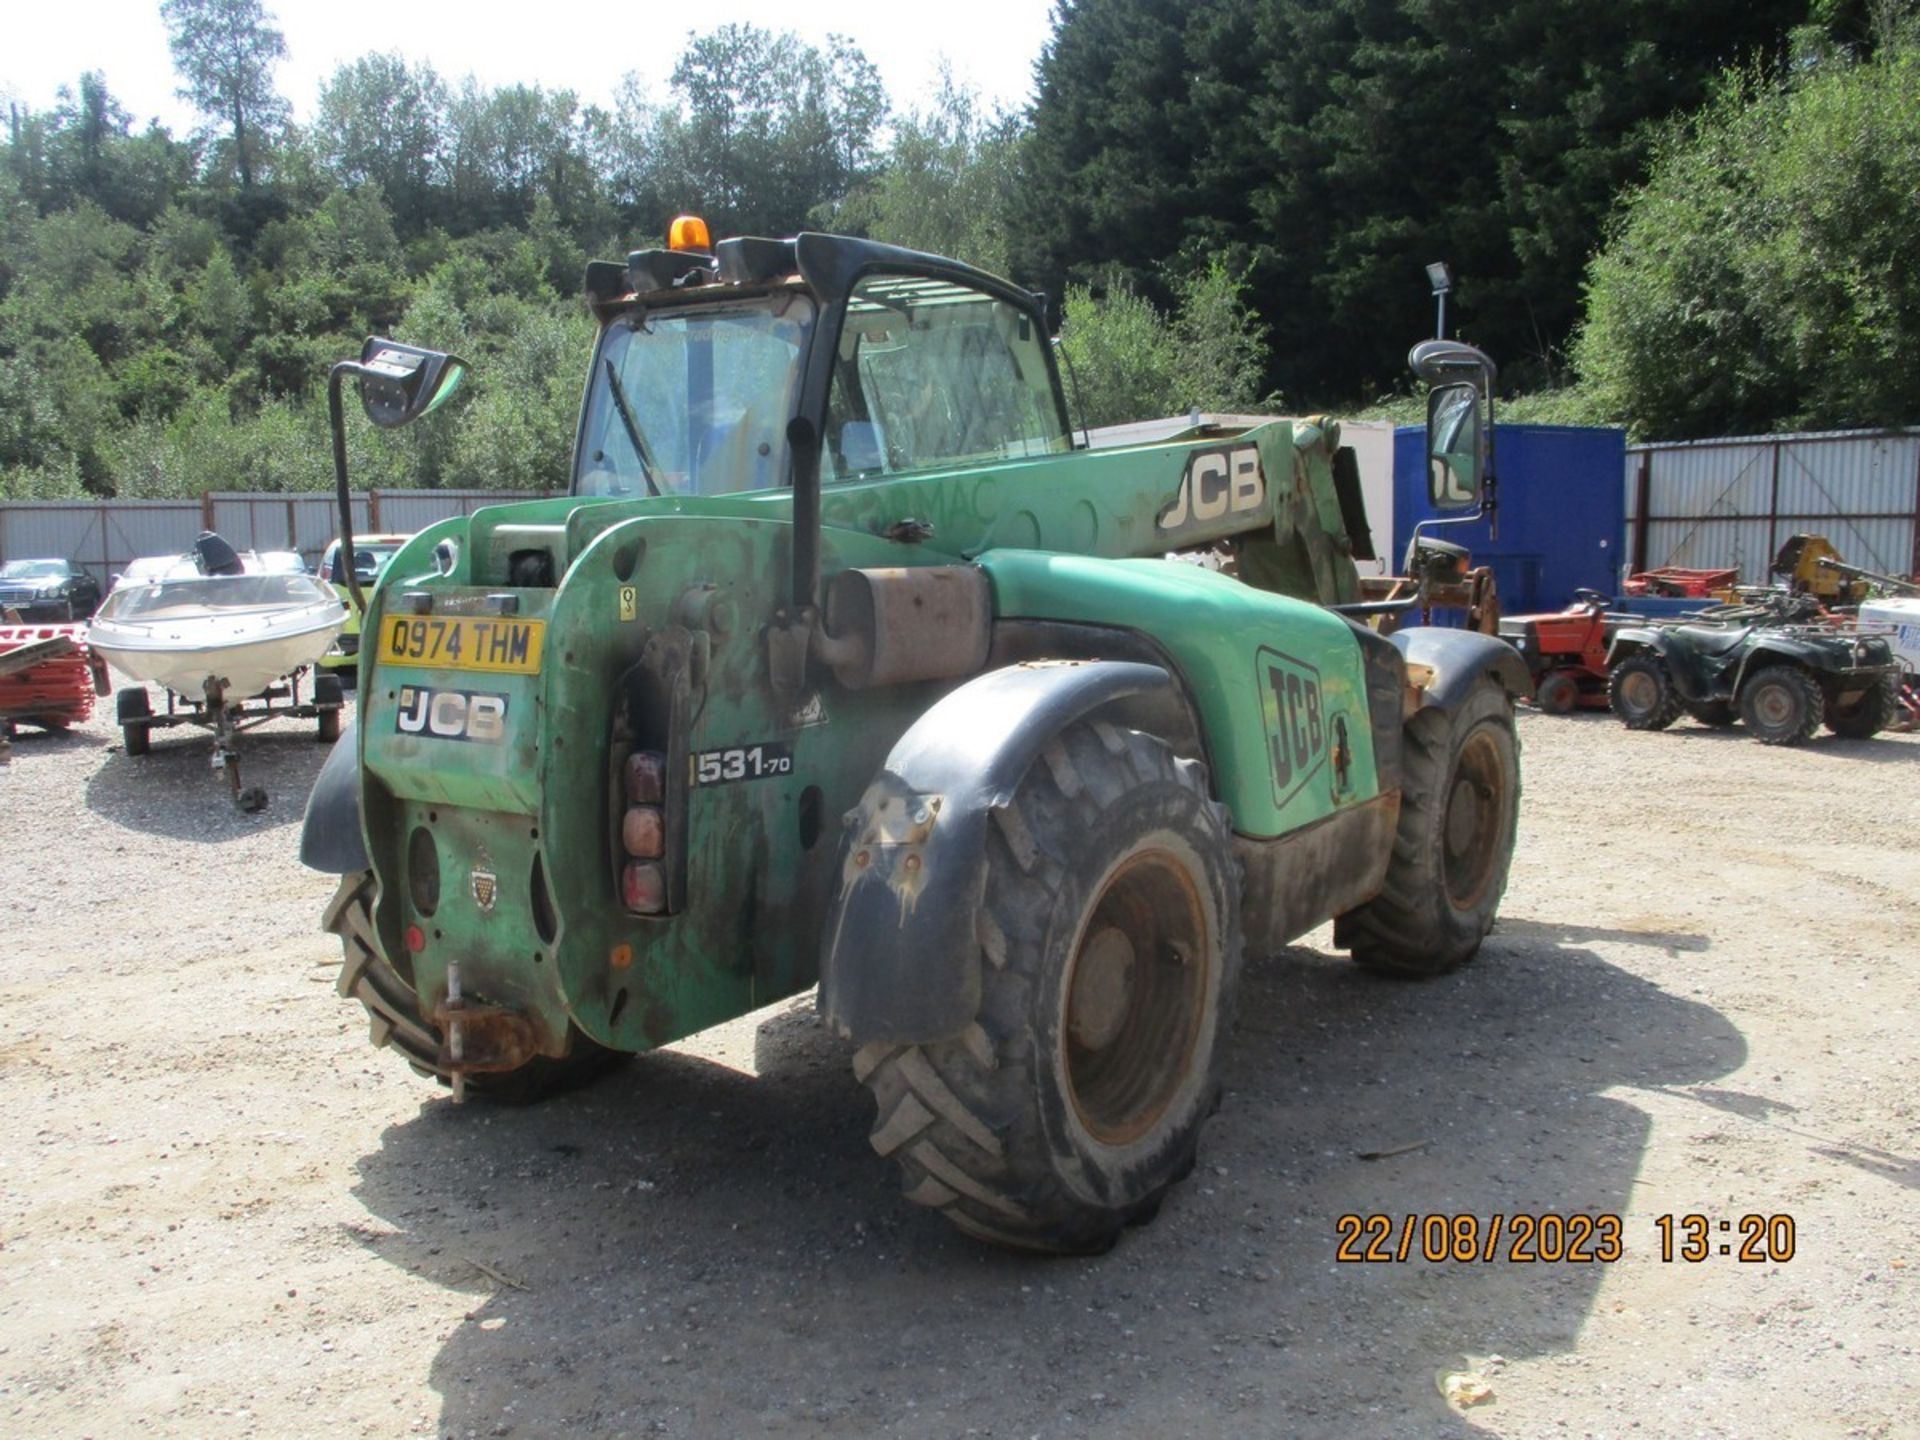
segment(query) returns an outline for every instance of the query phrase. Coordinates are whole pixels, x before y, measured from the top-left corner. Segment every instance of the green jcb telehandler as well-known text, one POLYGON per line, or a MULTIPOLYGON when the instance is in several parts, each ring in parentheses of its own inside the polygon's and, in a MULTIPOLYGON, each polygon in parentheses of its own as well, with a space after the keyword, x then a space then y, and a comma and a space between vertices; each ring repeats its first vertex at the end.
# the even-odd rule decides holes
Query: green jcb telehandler
MULTIPOLYGON (((1329 918, 1357 963, 1394 975, 1432 976, 1469 960, 1489 930, 1507 878, 1520 791, 1512 703, 1529 679, 1511 646, 1457 629, 1368 629, 1351 551, 1364 529, 1356 470, 1333 422, 1282 420, 1109 451, 1077 449, 1039 297, 961 263, 856 239, 808 234, 636 253, 587 268, 586 293, 597 324, 567 497, 493 507, 420 531, 367 594, 358 727, 319 777, 305 820, 303 859, 342 878, 324 919, 346 951, 339 989, 370 1012, 373 1039, 462 1092, 523 1099, 811 987, 879 1107, 871 1142, 902 1169, 906 1194, 979 1237, 1035 1250, 1096 1251, 1145 1218, 1191 1166, 1217 1081, 1243 949, 1265 955, 1329 918), (1225 543, 1235 550, 1235 576, 1167 557, 1225 543)), ((1442 506, 1482 505, 1492 365, 1466 345, 1425 342, 1414 365, 1430 383, 1431 489, 1442 506)), ((462 372, 453 358, 377 340, 334 372, 336 467, 347 503, 339 393, 350 378, 376 424, 401 424, 443 400, 462 372)))

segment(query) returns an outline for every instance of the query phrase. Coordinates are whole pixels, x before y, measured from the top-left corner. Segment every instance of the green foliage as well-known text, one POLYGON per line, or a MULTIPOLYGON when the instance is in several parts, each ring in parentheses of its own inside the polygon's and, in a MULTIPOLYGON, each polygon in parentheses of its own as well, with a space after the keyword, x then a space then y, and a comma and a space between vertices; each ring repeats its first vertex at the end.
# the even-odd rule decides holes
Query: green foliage
POLYGON ((613 114, 540 86, 448 86, 430 67, 375 53, 338 68, 322 88, 312 129, 297 130, 271 78, 285 46, 262 0, 166 0, 162 7, 184 93, 209 120, 195 143, 178 143, 159 127, 138 135, 99 75, 89 72, 46 113, 12 112, 0 151, 0 486, 9 492, 197 493, 210 487, 328 484, 322 398, 328 367, 377 332, 463 352, 478 368, 466 403, 398 435, 353 433, 354 456, 379 483, 550 487, 564 483, 589 329, 575 301, 586 257, 655 242, 673 213, 704 208, 717 233, 790 233, 873 178, 887 103, 877 70, 843 37, 813 47, 792 36, 738 25, 690 39, 666 103, 651 102, 630 77, 613 114))
POLYGON ((1171 304, 1162 270, 1189 271, 1216 255, 1247 277, 1249 299, 1273 333, 1267 383, 1317 404, 1337 404, 1398 382, 1408 345, 1431 325, 1423 264, 1446 258, 1461 278, 1449 311, 1456 331, 1500 356, 1506 376, 1533 386, 1558 375, 1561 348, 1579 313, 1578 277, 1620 187, 1642 174, 1648 123, 1696 104, 1723 66, 1756 49, 1777 58, 1808 0, 1642 0, 1628 7, 1541 0, 1492 7, 1460 0, 1066 0, 1040 64, 1021 231, 1039 239, 1050 287, 1119 263, 1148 297, 1171 304))
POLYGON ((1201 273, 1172 282, 1180 301, 1170 320, 1121 275, 1112 276, 1103 294, 1081 285, 1069 287, 1060 342, 1077 421, 1094 428, 1198 410, 1225 413, 1246 412, 1264 405, 1258 386, 1264 366, 1264 329, 1242 298, 1242 282, 1217 261, 1201 273))
POLYGON ((214 491, 298 491, 330 488, 332 482, 324 406, 303 407, 286 401, 269 401, 243 425, 233 424, 225 402, 217 393, 202 390, 170 421, 143 420, 115 431, 105 447, 118 495, 137 498, 168 498, 214 491))
POLYGON ((167 27, 174 64, 184 80, 178 94, 228 130, 232 162, 243 190, 253 187, 256 168, 290 111, 286 102, 273 87, 272 68, 286 53, 284 38, 259 0, 163 0, 159 11, 167 27))
POLYGON ((1225 263, 1216 257, 1200 272, 1175 283, 1178 304, 1171 329, 1179 369, 1176 390, 1182 408, 1231 413, 1278 402, 1278 396, 1261 399, 1261 384, 1267 362, 1266 343, 1267 327, 1246 303, 1244 278, 1229 271, 1225 263))
POLYGON ((0 143, 0 493, 174 493, 330 484, 323 398, 327 367, 379 332, 461 352, 476 368, 464 402, 400 433, 350 426, 353 463, 371 483, 549 487, 564 483, 589 327, 576 301, 584 260, 659 243, 673 214, 704 213, 717 236, 829 227, 957 257, 1066 296, 1064 336, 1091 423, 1278 404, 1332 405, 1404 384, 1402 357, 1432 316, 1420 266, 1444 256, 1461 277, 1448 309, 1455 331, 1495 351, 1507 379, 1540 391, 1507 416, 1635 421, 1665 433, 1913 417, 1914 371, 1914 0, 1640 0, 1625 8, 1530 0, 1491 9, 1457 0, 1063 0, 1030 116, 990 111, 948 75, 926 100, 892 116, 878 73, 855 46, 734 24, 690 37, 664 94, 627 79, 609 110, 540 86, 449 85, 428 66, 374 53, 336 69, 303 131, 271 81, 284 47, 263 0, 164 0, 177 70, 210 129, 180 142, 156 125, 140 133, 98 73, 86 73, 45 112, 13 111, 0 143), (1590 274, 1578 385, 1567 385, 1562 350, 1582 300, 1578 282, 1619 193, 1647 180, 1590 274), (1701 103, 1727 63, 1757 54, 1751 73, 1684 129, 1669 118, 1701 103))
POLYGON ((1171 396, 1177 375, 1173 344, 1163 315, 1150 301, 1139 295, 1123 277, 1116 277, 1101 295, 1083 284, 1068 287, 1060 343, 1069 396, 1081 425, 1099 427, 1160 416, 1178 409, 1171 396))
POLYGON ((1920 209, 1920 51, 1907 44, 1858 64, 1834 56, 1780 84, 1751 76, 1727 88, 1694 122, 1671 135, 1588 275, 1588 320, 1574 352, 1582 379, 1603 411, 1631 417, 1637 433, 1671 438, 1804 427, 1911 423, 1920 379, 1920 209))
POLYGON ((829 216, 834 228, 915 249, 960 259, 996 274, 1011 274, 1019 257, 1012 221, 1021 180, 1020 157, 1023 132, 1019 118, 1003 112, 983 113, 976 95, 960 85, 944 67, 939 88, 930 109, 915 109, 895 119, 891 141, 875 178, 855 192, 829 216))
POLYGON ((701 212, 719 234, 786 235, 802 229, 813 209, 839 202, 872 168, 879 128, 887 113, 886 95, 876 69, 851 42, 833 35, 824 50, 804 44, 796 36, 747 25, 726 25, 691 40, 673 71, 672 87, 679 106, 656 112, 650 138, 655 159, 645 185, 672 198, 677 209, 701 212))
POLYGON ((437 123, 451 103, 446 85, 429 65, 410 66, 397 54, 367 56, 339 67, 321 90, 314 129, 315 149, 320 162, 346 187, 372 187, 395 207, 397 224, 415 233, 429 221, 428 200, 442 157, 443 136, 437 123))

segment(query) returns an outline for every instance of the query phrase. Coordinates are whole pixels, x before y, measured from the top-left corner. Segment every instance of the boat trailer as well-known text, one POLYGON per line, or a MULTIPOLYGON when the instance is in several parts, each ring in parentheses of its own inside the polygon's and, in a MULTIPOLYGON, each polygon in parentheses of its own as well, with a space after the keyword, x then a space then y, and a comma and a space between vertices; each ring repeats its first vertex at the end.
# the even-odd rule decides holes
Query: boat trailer
POLYGON ((231 701, 225 681, 211 676, 203 684, 203 695, 196 700, 165 689, 166 709, 155 713, 147 687, 131 687, 119 691, 116 700, 127 756, 148 754, 152 730, 190 724, 214 731, 211 770, 226 779, 235 805, 245 813, 263 810, 270 799, 264 787, 242 785, 238 735, 262 724, 281 719, 315 719, 318 740, 330 744, 341 735, 344 689, 339 676, 314 675, 307 699, 301 697, 305 666, 253 696, 231 701))

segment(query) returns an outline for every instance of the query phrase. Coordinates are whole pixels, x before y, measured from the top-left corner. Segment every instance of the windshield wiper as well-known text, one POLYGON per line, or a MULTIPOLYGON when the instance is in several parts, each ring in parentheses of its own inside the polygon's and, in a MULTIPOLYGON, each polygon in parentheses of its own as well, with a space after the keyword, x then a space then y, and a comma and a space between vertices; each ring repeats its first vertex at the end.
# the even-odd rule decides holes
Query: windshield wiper
POLYGON ((657 497, 663 494, 653 477, 657 464, 622 385, 613 361, 609 358, 603 361, 609 389, 617 412, 640 460, 643 478, 651 495, 657 497))

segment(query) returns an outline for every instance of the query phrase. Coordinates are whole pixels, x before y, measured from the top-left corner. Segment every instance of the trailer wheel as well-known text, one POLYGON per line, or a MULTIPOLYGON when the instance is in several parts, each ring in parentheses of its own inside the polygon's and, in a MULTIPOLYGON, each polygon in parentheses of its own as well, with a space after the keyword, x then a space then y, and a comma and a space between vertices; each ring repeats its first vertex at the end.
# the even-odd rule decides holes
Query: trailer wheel
POLYGON ((1202 768, 1146 734, 1099 723, 1073 725, 1052 742, 990 827, 988 876, 977 928, 983 995, 976 1019, 957 1036, 924 1045, 871 1044, 857 1052, 854 1070, 879 1105, 871 1143, 901 1166, 907 1198, 938 1210, 969 1235, 1026 1250, 1087 1253, 1107 1249, 1126 1226, 1151 1219, 1167 1190, 1192 1169, 1200 1130, 1216 1104, 1218 1059, 1241 957, 1239 886, 1224 810, 1209 798, 1202 768))
POLYGON ((1334 940, 1366 969, 1406 978, 1424 978, 1452 971, 1472 958, 1492 926, 1507 880, 1516 832, 1520 777, 1512 700, 1492 678, 1483 678, 1458 708, 1420 712, 1406 725, 1400 815, 1386 878, 1378 896, 1337 919, 1334 940))
POLYGON ((1628 656, 1612 667, 1609 678, 1609 702, 1614 712, 1629 729, 1654 731, 1668 728, 1682 712, 1682 703, 1674 688, 1664 660, 1655 653, 1641 651, 1628 656))
POLYGON ((150 750, 150 721, 152 712, 150 696, 144 687, 128 687, 116 693, 117 719, 122 728, 125 753, 131 758, 148 754, 150 750))
POLYGON ((1866 739, 1878 734, 1892 722, 1898 709, 1898 700, 1894 680, 1884 679, 1877 682, 1864 694, 1848 705, 1828 705, 1824 723, 1829 731, 1840 738, 1853 739, 1866 739))
MULTIPOLYGON (((322 927, 340 936, 344 958, 336 990, 342 996, 359 1000, 368 1013, 372 1045, 395 1049, 421 1075, 450 1086, 452 1076, 439 1061, 440 1043, 436 1029, 422 1017, 414 988, 383 955, 371 914, 375 883, 372 871, 348 872, 323 913, 322 927)), ((572 1034, 569 1054, 559 1059, 540 1055, 514 1071, 468 1074, 466 1091, 501 1103, 527 1103, 583 1085, 624 1062, 628 1056, 601 1046, 576 1031, 572 1034)))
POLYGON ((1755 739, 1766 745, 1790 745, 1804 742, 1821 726, 1825 713, 1825 697, 1817 681, 1805 670, 1793 664, 1770 664, 1751 671, 1740 687, 1738 701, 1742 720, 1755 739))
POLYGON ((342 707, 344 703, 344 688, 339 676, 329 673, 316 673, 313 683, 313 703, 319 710, 317 721, 317 740, 322 743, 332 743, 338 740, 342 731, 342 707))

